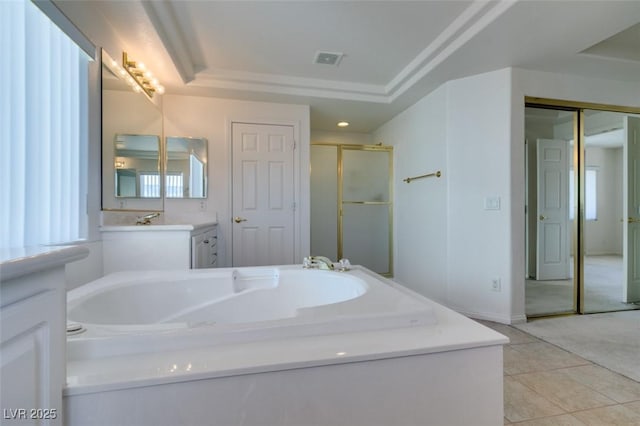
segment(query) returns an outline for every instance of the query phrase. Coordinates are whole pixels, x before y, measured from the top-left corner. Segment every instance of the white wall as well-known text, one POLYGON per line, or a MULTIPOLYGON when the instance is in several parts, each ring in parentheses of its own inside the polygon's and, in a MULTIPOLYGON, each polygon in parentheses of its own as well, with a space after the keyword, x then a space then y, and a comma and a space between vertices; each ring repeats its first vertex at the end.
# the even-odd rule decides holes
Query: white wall
MULTIPOLYGON (((511 184, 520 184, 511 180, 510 87, 510 70, 503 70, 454 81, 448 83, 447 151, 448 161, 447 167, 449 200, 448 247, 447 270, 449 286, 448 293, 449 305, 459 311, 475 317, 507 322, 511 320, 510 292, 513 285, 512 269, 524 255, 524 240, 518 251, 513 251, 511 245, 511 184), (500 210, 485 210, 486 197, 500 197, 500 210), (500 279, 501 291, 492 291, 492 279, 500 279)), ((524 132, 518 138, 523 147, 524 132)), ((523 185, 519 192, 525 192, 523 185)))
POLYGON ((208 197, 205 201, 205 209, 201 212, 201 199, 165 199, 164 204, 165 221, 174 222, 218 220, 219 266, 231 266, 231 195, 230 191, 231 123, 235 121, 254 123, 292 124, 295 128, 296 150, 297 196, 298 218, 296 222, 296 252, 300 258, 296 260, 302 263, 302 256, 309 255, 310 245, 309 154, 310 140, 309 106, 304 105, 296 105, 241 101, 217 98, 170 95, 164 95, 163 104, 164 126, 164 136, 205 137, 208 141, 208 197))
POLYGON ((395 146, 395 268, 397 280, 426 295, 470 316, 511 323, 511 297, 513 257, 518 255, 511 251, 511 166, 510 101, 509 70, 504 70, 449 82, 388 122, 374 133, 374 139, 395 146), (404 183, 402 178, 433 172, 441 169, 444 176, 404 183), (500 198, 500 210, 485 210, 486 197, 500 198), (500 279, 502 292, 492 291, 492 279, 500 279))
POLYGON ((379 128, 373 135, 374 140, 394 147, 394 266, 395 280, 435 300, 447 303, 447 260, 448 194, 447 187, 449 176, 447 165, 447 87, 443 86, 418 102, 379 128), (440 178, 428 178, 412 182, 408 184, 403 182, 403 178, 434 172, 440 169, 444 175, 440 178))

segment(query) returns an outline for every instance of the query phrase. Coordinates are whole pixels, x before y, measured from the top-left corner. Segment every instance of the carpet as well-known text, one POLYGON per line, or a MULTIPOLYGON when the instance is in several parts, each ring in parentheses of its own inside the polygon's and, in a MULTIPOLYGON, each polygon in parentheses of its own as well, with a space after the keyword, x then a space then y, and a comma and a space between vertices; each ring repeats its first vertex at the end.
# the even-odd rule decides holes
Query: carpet
POLYGON ((551 343, 601 366, 640 382, 640 311, 631 311, 537 319, 524 324, 514 324, 515 327, 547 342, 551 343))

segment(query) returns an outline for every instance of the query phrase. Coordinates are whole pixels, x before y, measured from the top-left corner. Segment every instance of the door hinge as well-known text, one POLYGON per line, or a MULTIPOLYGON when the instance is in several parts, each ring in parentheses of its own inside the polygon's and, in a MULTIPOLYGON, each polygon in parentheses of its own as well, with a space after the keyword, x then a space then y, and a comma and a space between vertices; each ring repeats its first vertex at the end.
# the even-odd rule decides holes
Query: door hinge
POLYGON ((296 145, 297 145, 295 140, 293 141, 292 150, 295 150, 296 149, 296 145))
POLYGON ((297 206, 296 203, 297 202, 292 202, 292 207, 291 205, 292 211, 296 211, 297 206))

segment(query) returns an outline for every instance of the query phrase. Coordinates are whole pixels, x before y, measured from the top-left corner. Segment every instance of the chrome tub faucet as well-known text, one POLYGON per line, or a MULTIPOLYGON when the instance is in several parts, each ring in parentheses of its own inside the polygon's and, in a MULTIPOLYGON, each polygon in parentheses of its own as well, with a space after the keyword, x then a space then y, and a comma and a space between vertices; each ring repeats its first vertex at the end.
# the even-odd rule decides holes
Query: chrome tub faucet
MULTIPOLYGON (((308 269, 336 270, 333 262, 329 258, 322 256, 308 256, 303 259, 303 268, 308 269)), ((339 262, 339 271, 343 272, 349 270, 351 266, 348 259, 341 259, 339 262)))

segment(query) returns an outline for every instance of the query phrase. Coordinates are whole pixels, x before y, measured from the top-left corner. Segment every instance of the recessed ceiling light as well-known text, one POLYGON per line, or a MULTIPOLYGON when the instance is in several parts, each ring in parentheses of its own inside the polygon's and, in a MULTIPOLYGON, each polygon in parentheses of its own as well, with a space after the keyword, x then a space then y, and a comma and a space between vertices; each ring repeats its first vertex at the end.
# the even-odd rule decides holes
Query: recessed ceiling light
POLYGON ((349 126, 349 122, 343 121, 341 121, 337 123, 337 126, 340 127, 345 127, 349 126))

